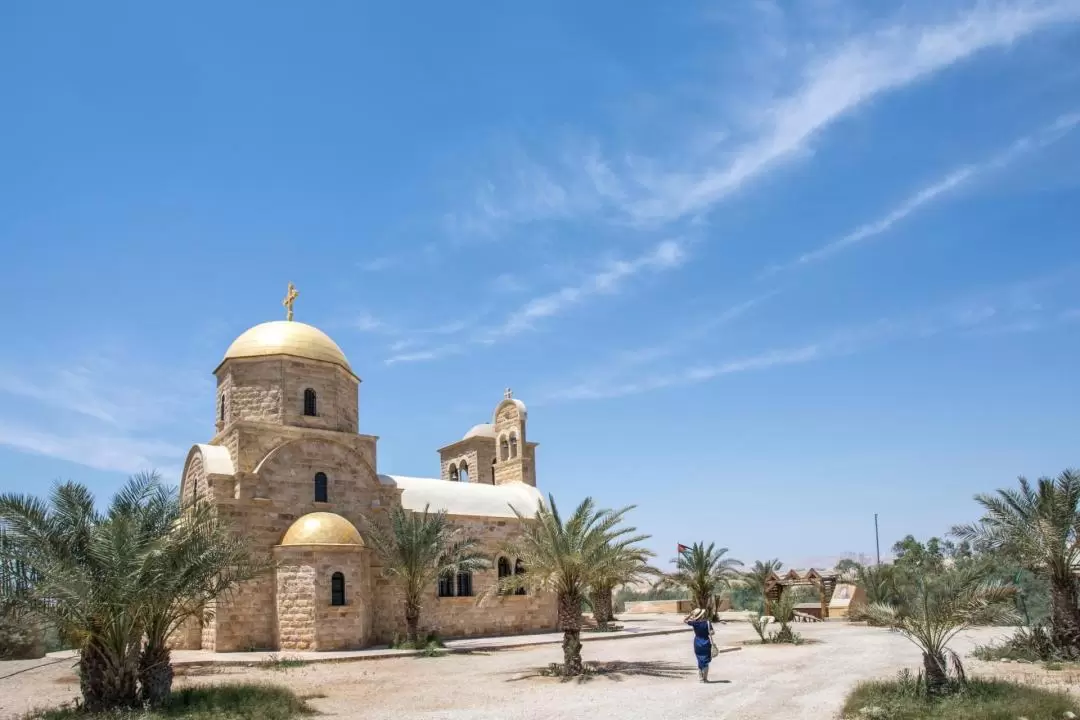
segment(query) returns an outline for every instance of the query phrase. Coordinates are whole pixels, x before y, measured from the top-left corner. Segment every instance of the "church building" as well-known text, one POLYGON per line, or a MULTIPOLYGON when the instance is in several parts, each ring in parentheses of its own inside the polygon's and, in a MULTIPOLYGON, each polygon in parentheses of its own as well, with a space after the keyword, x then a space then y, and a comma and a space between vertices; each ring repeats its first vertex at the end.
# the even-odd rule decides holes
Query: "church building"
POLYGON ((544 501, 536 487, 535 444, 527 439, 527 407, 508 391, 495 408, 490 422, 473 426, 462 438, 440 449, 440 478, 418 478, 378 473, 377 437, 359 432, 359 378, 336 343, 319 329, 291 319, 295 291, 290 284, 287 320, 262 323, 244 332, 232 343, 214 372, 217 382, 215 433, 209 442, 191 447, 181 477, 181 496, 187 501, 210 502, 235 531, 247 537, 257 551, 271 553, 276 565, 270 573, 247 583, 178 631, 173 647, 221 652, 260 649, 293 650, 341 650, 387 643, 405 632, 403 599, 394 581, 382 574, 379 558, 365 540, 365 521, 383 524, 389 509, 398 505, 412 512, 443 511, 490 552, 490 570, 444 578, 429 587, 421 615, 421 630, 447 637, 506 634, 555 629, 557 615, 554 597, 544 594, 499 595, 478 605, 478 598, 504 575, 528 571, 517 558, 497 556, 498 546, 521 530, 512 508, 528 518, 544 501))

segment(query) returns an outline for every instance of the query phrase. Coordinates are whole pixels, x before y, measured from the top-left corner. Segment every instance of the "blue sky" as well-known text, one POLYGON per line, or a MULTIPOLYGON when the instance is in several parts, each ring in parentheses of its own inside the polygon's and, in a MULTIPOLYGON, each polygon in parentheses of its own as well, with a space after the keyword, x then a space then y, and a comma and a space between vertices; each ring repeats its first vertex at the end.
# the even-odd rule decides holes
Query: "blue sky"
POLYGON ((634 519, 665 558, 677 542, 713 539, 747 561, 776 555, 792 564, 872 548, 875 511, 885 545, 909 532, 924 537, 975 516, 972 494, 1075 465, 1080 409, 1076 359, 1080 346, 1080 0, 860 2, 721 1, 709 3, 189 3, 171 8, 145 3, 8 2, 0 11, 0 236, 5 327, 0 352, 0 491, 45 491, 56 478, 80 479, 106 495, 132 471, 154 466, 175 477, 188 447, 213 432, 213 369, 231 340, 250 325, 279 317, 286 283, 300 288, 297 317, 332 334, 361 378, 361 431, 380 436, 380 471, 430 476, 437 472, 437 449, 488 417, 506 385, 528 403, 541 487, 567 506, 589 493, 605 505, 639 504, 634 519))

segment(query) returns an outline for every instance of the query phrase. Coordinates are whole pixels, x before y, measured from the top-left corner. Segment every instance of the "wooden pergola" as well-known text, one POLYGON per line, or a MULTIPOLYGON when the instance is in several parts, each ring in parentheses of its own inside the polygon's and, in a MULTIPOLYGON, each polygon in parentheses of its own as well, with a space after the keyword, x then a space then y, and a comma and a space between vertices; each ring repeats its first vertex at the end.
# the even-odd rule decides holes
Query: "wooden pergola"
POLYGON ((818 590, 821 612, 821 619, 826 621, 829 617, 829 605, 840 575, 834 572, 822 571, 811 568, 802 573, 794 569, 789 570, 786 574, 782 575, 772 572, 765 580, 765 614, 770 615, 774 603, 779 600, 785 589, 796 586, 815 586, 818 590))

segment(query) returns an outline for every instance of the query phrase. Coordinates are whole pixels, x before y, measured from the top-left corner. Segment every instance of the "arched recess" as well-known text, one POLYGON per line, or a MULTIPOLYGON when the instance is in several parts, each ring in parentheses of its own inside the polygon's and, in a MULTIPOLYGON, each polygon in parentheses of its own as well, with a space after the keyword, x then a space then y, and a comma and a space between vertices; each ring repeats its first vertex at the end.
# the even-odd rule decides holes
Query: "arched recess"
POLYGON ((210 477, 216 475, 235 476, 235 468, 227 447, 202 444, 195 444, 190 450, 186 458, 181 475, 180 497, 185 500, 191 491, 191 485, 197 479, 199 486, 205 489, 210 487, 210 477))
POLYGON ((468 463, 463 460, 460 463, 458 470, 458 478, 460 482, 468 483, 470 480, 468 463))
POLYGON ((509 434, 509 454, 510 458, 516 458, 518 455, 518 439, 516 431, 511 431, 509 434))
POLYGON ((504 435, 499 438, 499 445, 498 456, 499 460, 504 461, 510 459, 510 445, 507 437, 504 435))
MULTIPOLYGON (((376 490, 381 487, 377 475, 363 453, 348 444, 329 438, 295 438, 287 441, 270 450, 255 467, 254 473, 260 480, 262 475, 272 471, 277 463, 294 445, 303 444, 310 449, 324 448, 326 453, 307 453, 311 455, 321 455, 328 460, 318 462, 319 470, 327 473, 332 478, 337 478, 336 482, 340 482, 342 478, 353 475, 361 479, 369 489, 376 490), (346 452, 345 462, 331 463, 328 459, 334 455, 330 451, 338 447, 346 452)), ((305 484, 311 482, 311 475, 306 473, 303 476, 305 484)), ((292 466, 286 465, 287 470, 294 470, 292 466)))
POLYGON ((455 482, 459 481, 459 471, 456 463, 451 463, 449 467, 449 480, 455 482))

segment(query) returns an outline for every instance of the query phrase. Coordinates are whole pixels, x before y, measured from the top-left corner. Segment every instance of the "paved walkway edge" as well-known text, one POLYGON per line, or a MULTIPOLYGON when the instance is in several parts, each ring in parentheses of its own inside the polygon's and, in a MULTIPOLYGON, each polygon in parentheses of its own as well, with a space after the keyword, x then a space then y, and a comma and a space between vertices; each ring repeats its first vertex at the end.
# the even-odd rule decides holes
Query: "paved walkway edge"
MULTIPOLYGON (((278 661, 299 662, 306 664, 352 662, 393 658, 423 656, 423 650, 397 650, 387 648, 363 651, 351 656, 313 657, 313 653, 292 653, 285 651, 274 653, 278 661)), ((470 644, 456 647, 452 644, 440 649, 445 654, 462 654, 554 645, 562 644, 561 637, 548 640, 529 640, 527 635, 519 641, 506 637, 492 638, 490 642, 471 640, 462 641, 470 644)), ((173 658, 173 667, 255 667, 273 662, 263 658, 243 657, 248 653, 237 653, 235 658, 173 658)), ((688 628, 658 629, 638 632, 596 633, 582 632, 582 643, 668 635, 690 632, 688 628)), ((51 652, 48 657, 60 659, 76 657, 74 651, 51 652)), ((742 648, 733 646, 720 648, 721 653, 731 652, 742 648)))

